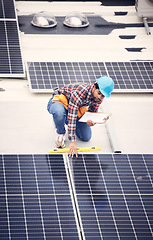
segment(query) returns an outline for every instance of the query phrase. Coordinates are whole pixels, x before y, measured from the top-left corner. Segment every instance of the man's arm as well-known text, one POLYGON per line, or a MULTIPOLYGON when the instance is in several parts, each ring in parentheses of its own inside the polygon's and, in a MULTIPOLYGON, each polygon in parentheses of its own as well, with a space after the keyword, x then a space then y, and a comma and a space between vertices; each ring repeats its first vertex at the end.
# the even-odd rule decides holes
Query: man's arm
POLYGON ((69 157, 73 157, 74 155, 78 156, 76 142, 76 134, 75 136, 76 130, 76 123, 78 111, 79 106, 81 101, 78 93, 76 92, 73 92, 69 101, 68 110, 68 137, 71 142, 69 148, 69 157))

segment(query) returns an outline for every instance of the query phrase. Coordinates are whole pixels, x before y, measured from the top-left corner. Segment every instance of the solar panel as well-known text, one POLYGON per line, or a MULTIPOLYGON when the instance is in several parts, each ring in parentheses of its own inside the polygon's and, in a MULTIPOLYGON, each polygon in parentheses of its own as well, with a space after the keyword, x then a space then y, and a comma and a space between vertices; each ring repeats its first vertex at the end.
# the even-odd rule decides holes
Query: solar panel
POLYGON ((77 62, 32 62, 28 63, 28 78, 30 82, 31 90, 34 91, 44 91, 49 92, 55 88, 56 87, 62 87, 62 86, 67 84, 76 82, 91 83, 95 82, 95 78, 100 76, 101 72, 106 75, 106 73, 105 68, 103 63, 77 62))
POLYGON ((36 92, 52 92, 55 87, 59 88, 67 84, 75 82, 88 83, 94 83, 96 79, 104 75, 110 76, 114 80, 115 86, 114 92, 147 92, 152 92, 153 86, 153 62, 142 62, 136 61, 134 62, 27 62, 27 68, 28 78, 30 86, 31 91, 36 92))
POLYGON ((153 234, 153 154, 79 154, 79 158, 75 158, 71 161, 72 169, 66 162, 71 160, 65 155, 56 154, 49 155, 41 154, 21 154, 5 155, 0 155, 0 240, 34 239, 43 240, 49 239, 78 240, 106 240, 111 239, 116 240, 133 239, 142 240, 152 240, 153 234))
POLYGON ((147 90, 152 91, 153 87, 153 62, 141 62, 137 61, 139 62, 105 62, 106 66, 109 76, 112 77, 115 83, 115 89, 126 91, 127 90, 131 90, 133 91, 138 90, 136 91, 143 90, 147 90))
POLYGON ((0 0, 0 40, 1 38, 0 45, 0 77, 24 77, 25 75, 25 71, 22 58, 21 48, 19 38, 19 34, 17 20, 14 6, 14 2, 13 0, 9 0, 3 1, 5 0, 0 0))
POLYGON ((87 155, 79 155, 78 159, 74 159, 72 162, 73 166, 73 175, 78 208, 80 213, 84 235, 84 239, 88 240, 97 239, 95 240, 126 239, 132 239, 151 240, 153 237, 153 163, 153 155, 129 154, 130 155, 122 154, 118 154, 114 155, 108 154, 93 155, 89 154, 87 155))
POLYGON ((73 206, 68 183, 63 157, 62 155, 41 155, 0 155, 0 230, 0 239, 4 240, 8 239, 13 240, 22 239, 31 239, 44 240, 48 239, 59 240, 77 240, 79 237, 74 214, 73 206))
POLYGON ((1 18, 3 19, 7 19, 5 18, 12 19, 16 19, 16 16, 14 8, 14 0, 0 0, 0 20, 1 18))

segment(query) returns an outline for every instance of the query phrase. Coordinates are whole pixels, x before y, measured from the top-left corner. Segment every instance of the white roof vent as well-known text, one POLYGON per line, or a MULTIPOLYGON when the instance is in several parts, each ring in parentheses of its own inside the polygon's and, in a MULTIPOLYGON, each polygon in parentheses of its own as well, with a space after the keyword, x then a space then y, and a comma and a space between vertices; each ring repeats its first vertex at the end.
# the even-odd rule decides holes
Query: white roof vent
POLYGON ((43 11, 41 12, 40 12, 34 15, 33 20, 32 19, 31 24, 37 27, 46 28, 48 28, 56 26, 57 24, 55 17, 52 13, 43 11))
POLYGON ((65 18, 64 23, 63 21, 64 25, 65 25, 69 27, 80 27, 78 28, 83 27, 87 27, 89 24, 87 17, 83 14, 79 12, 71 12, 73 13, 69 13, 65 18))

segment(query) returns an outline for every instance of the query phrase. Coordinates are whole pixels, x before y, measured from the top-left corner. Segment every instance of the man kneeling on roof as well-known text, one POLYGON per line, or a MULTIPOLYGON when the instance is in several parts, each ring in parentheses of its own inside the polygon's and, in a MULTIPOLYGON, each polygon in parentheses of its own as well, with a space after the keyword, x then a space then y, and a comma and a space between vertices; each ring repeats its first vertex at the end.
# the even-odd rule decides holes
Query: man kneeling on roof
POLYGON ((52 114, 56 129, 57 134, 56 143, 56 147, 61 148, 65 148, 65 132, 66 134, 65 124, 69 125, 68 126, 68 139, 70 140, 69 153, 68 153, 70 157, 74 157, 74 153, 77 157, 76 135, 81 141, 89 141, 91 138, 91 126, 94 126, 96 124, 93 121, 89 120, 85 123, 79 121, 80 117, 87 111, 92 112, 97 112, 100 105, 105 97, 109 98, 114 88, 114 83, 111 78, 106 76, 102 76, 93 84, 88 84, 84 83, 82 84, 78 83, 70 84, 60 88, 49 101, 47 107, 47 109, 51 115, 52 114))

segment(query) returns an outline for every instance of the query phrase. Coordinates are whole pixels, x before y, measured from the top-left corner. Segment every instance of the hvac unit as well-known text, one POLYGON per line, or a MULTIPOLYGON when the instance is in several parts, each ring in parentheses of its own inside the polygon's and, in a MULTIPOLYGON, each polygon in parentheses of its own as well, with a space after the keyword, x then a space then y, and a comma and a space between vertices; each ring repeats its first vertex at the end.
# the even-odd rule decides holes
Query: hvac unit
POLYGON ((153 0, 136 0, 135 3, 136 10, 139 17, 148 18, 153 18, 153 0))

